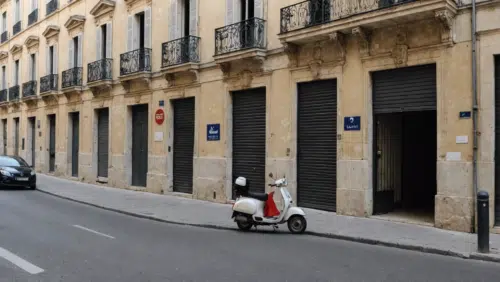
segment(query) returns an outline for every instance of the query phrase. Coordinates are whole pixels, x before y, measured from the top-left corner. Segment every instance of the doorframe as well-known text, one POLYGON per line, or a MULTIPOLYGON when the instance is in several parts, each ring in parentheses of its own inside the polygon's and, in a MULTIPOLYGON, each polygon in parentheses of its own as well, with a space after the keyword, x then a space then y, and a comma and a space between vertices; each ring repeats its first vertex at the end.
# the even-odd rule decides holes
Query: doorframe
MULTIPOLYGON (((376 187, 375 178, 376 171, 375 144, 375 137, 374 133, 375 123, 374 124, 375 117, 373 109, 373 86, 372 73, 380 71, 419 66, 424 65, 435 64, 436 68, 436 139, 437 137, 435 150, 436 160, 436 195, 439 191, 438 179, 437 177, 439 169, 438 163, 439 153, 439 149, 441 142, 440 129, 441 125, 439 121, 442 113, 440 110, 442 102, 440 98, 441 90, 442 73, 444 68, 445 60, 439 52, 438 54, 424 58, 417 59, 409 54, 407 64, 403 67, 398 67, 392 62, 389 64, 384 64, 381 60, 375 61, 369 66, 363 67, 364 77, 364 82, 365 104, 367 125, 368 142, 367 159, 369 163, 368 183, 368 192, 365 198, 366 214, 374 215, 375 198, 374 195, 376 187)), ((435 220, 435 209, 434 211, 434 222, 435 220)))
POLYGON ((58 124, 57 118, 58 114, 54 112, 47 112, 45 116, 45 133, 46 131, 45 144, 46 151, 44 154, 46 159, 45 163, 46 167, 46 172, 49 173, 50 171, 50 116, 53 115, 55 120, 56 127, 55 128, 55 160, 54 171, 50 173, 55 173, 57 168, 57 122, 58 124))
POLYGON ((26 151, 25 153, 26 157, 26 161, 30 160, 30 162, 34 162, 31 165, 36 168, 36 143, 37 145, 36 138, 36 127, 37 117, 35 116, 29 116, 25 119, 27 120, 26 135, 26 151), (34 126, 34 136, 32 136, 31 125, 29 120, 34 119, 33 128, 34 126), (35 140, 35 148, 32 147, 33 141, 34 138, 35 140), (33 158, 33 153, 35 153, 35 155, 33 158))
MULTIPOLYGON (((79 162, 78 165, 78 175, 75 177, 73 176, 72 169, 73 162, 72 158, 73 158, 72 154, 73 146, 73 124, 74 114, 78 113, 79 117, 79 130, 78 134, 79 142, 78 154, 80 154, 80 150, 81 122, 81 118, 80 111, 74 110, 76 111, 70 111, 66 114, 68 115, 67 132, 68 136, 67 141, 67 163, 66 167, 67 167, 66 172, 69 177, 74 178, 80 178, 79 177, 81 172, 79 166, 79 162)), ((80 157, 78 157, 78 160, 80 160, 80 157)))
MULTIPOLYGON (((148 109, 147 116, 148 119, 147 124, 148 133, 147 156, 148 164, 152 155, 150 151, 152 147, 151 145, 153 141, 151 137, 152 119, 150 116, 152 113, 152 104, 149 100, 148 102, 140 103, 126 104, 126 121, 124 147, 125 172, 126 182, 128 186, 133 187, 138 190, 147 190, 149 186, 150 182, 148 180, 151 167, 152 166, 148 165, 148 170, 146 174, 146 186, 132 186, 132 155, 133 119, 133 112, 132 108, 135 106, 146 105, 148 109)), ((111 110, 110 115, 111 117, 111 110)))
POLYGON ((109 167, 112 162, 112 150, 111 152, 112 145, 111 134, 110 134, 112 126, 112 114, 111 107, 107 104, 100 107, 96 107, 92 109, 92 160, 91 177, 98 182, 105 183, 109 182, 110 175, 110 171, 109 167), (99 136, 98 131, 99 111, 104 109, 108 109, 108 178, 98 176, 98 140, 99 136))

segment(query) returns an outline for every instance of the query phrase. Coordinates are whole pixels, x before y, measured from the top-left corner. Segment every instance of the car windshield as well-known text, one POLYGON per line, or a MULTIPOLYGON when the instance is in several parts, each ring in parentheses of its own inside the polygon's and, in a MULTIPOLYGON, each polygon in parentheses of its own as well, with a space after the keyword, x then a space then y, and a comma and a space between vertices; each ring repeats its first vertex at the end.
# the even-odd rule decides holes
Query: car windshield
POLYGON ((0 156, 0 166, 4 166, 19 167, 24 167, 29 165, 23 160, 19 158, 8 157, 4 156, 0 156))

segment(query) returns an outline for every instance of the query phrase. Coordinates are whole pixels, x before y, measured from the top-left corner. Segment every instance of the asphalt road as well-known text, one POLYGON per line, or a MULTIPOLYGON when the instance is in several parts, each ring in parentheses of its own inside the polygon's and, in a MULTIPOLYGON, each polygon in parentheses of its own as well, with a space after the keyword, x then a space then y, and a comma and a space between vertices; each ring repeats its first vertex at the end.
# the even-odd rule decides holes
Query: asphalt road
POLYGON ((167 224, 114 213, 56 198, 37 191, 9 190, 0 190, 0 281, 104 281, 134 281, 308 281, 500 281, 500 264, 467 260, 309 236, 301 236, 279 233, 243 233, 235 231, 216 230, 167 224))

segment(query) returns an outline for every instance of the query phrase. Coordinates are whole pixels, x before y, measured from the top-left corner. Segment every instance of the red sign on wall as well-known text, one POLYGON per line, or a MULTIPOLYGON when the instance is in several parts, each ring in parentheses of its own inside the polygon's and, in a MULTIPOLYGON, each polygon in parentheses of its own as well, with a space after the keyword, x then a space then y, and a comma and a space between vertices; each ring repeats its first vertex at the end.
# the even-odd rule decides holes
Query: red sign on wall
POLYGON ((155 120, 158 125, 162 125, 165 119, 165 114, 163 110, 164 109, 157 109, 155 113, 155 120))

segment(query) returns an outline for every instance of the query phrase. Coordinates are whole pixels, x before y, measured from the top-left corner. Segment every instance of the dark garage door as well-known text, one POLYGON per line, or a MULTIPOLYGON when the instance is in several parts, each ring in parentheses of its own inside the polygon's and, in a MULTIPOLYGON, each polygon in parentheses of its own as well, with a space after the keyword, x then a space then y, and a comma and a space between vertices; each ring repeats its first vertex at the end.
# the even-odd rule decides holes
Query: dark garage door
POLYGON ((500 56, 496 56, 495 59, 495 112, 495 149, 495 225, 498 226, 500 225, 500 56))
POLYGON ((146 187, 147 183, 148 161, 148 105, 138 105, 132 107, 132 186, 146 187))
POLYGON ((233 134, 232 143, 232 167, 233 183, 236 178, 240 176, 246 177, 250 184, 250 190, 254 192, 265 192, 265 169, 266 135, 266 92, 265 88, 255 89, 233 92, 233 123, 232 130, 233 134))
POLYGON ((326 80, 298 84, 298 131, 297 145, 298 149, 297 154, 297 178, 298 206, 312 208, 330 211, 336 211, 336 198, 337 126, 337 84, 336 80, 326 80))
POLYGON ((193 181, 193 160, 195 117, 195 98, 173 100, 174 114, 174 131, 173 166, 173 189, 175 192, 192 193, 193 181))
POLYGON ((97 111, 98 125, 98 146, 97 150, 98 164, 98 177, 108 177, 108 164, 109 142, 109 108, 104 108, 97 111))

